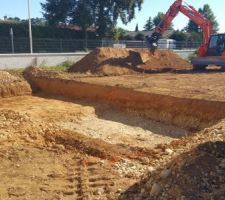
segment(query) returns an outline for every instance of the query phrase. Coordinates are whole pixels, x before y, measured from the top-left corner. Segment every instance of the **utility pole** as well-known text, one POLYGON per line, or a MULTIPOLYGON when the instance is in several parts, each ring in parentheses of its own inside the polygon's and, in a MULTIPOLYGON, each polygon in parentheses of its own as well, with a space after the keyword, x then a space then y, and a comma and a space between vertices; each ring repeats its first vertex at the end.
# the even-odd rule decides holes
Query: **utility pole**
POLYGON ((29 24, 29 34, 30 48, 30 52, 32 55, 33 51, 33 46, 32 31, 31 19, 30 4, 30 0, 28 0, 28 16, 29 20, 28 18, 29 24))

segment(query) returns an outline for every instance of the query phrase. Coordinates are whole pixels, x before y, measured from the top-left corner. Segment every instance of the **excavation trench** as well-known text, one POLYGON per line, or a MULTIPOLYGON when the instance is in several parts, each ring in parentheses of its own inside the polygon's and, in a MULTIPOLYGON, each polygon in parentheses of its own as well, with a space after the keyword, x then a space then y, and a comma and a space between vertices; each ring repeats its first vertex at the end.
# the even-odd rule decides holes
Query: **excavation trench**
MULTIPOLYGON (((47 199, 97 199, 102 198, 111 200, 118 199, 119 194, 124 193, 121 199, 131 199, 129 191, 134 191, 137 195, 142 194, 139 189, 149 192, 149 188, 139 180, 147 171, 151 171, 151 179, 153 170, 163 169, 172 160, 185 151, 191 160, 183 158, 173 165, 172 170, 177 170, 180 165, 189 171, 193 173, 193 159, 198 158, 188 151, 198 144, 210 140, 222 141, 223 137, 224 121, 214 126, 189 137, 179 137, 188 135, 191 131, 204 128, 213 124, 225 117, 225 102, 221 102, 181 98, 137 91, 123 87, 102 85, 83 82, 79 82, 77 78, 67 73, 61 75, 57 72, 48 72, 33 68, 25 73, 36 96, 31 95, 30 85, 25 82, 27 86, 23 93, 11 92, 4 93, 3 97, 14 96, 10 98, 0 98, 0 140, 1 146, 0 151, 1 171, 0 196, 4 199, 11 199, 14 195, 16 199, 39 199, 43 197, 47 199)), ((220 161, 211 160, 209 152, 217 153, 214 143, 213 148, 209 148, 202 163, 215 163, 219 166, 220 161)), ((178 177, 175 172, 175 178, 184 178, 182 170, 178 177)), ((187 178, 195 177, 195 175, 187 173, 187 178)), ((170 176, 162 181, 174 180, 170 176)), ((5 87, 10 82, 3 82, 5 91, 5 87)), ((211 170, 208 164, 199 169, 206 167, 211 170)), ((19 85, 12 79, 12 84, 19 85)), ((149 182, 148 175, 144 180, 149 182)), ((189 188, 196 185, 195 181, 189 188)), ((200 175, 204 174, 209 175, 203 171, 200 175)))
POLYGON ((168 124, 177 126, 192 131, 196 131, 210 126, 216 123, 225 117, 225 102, 203 100, 195 99, 181 98, 170 96, 151 93, 146 93, 126 88, 93 84, 81 82, 74 80, 69 80, 57 77, 47 76, 42 76, 41 73, 37 73, 29 72, 28 74, 29 80, 35 90, 38 90, 50 95, 54 95, 72 98, 79 98, 93 100, 97 102, 102 102, 128 110, 146 118, 168 124))

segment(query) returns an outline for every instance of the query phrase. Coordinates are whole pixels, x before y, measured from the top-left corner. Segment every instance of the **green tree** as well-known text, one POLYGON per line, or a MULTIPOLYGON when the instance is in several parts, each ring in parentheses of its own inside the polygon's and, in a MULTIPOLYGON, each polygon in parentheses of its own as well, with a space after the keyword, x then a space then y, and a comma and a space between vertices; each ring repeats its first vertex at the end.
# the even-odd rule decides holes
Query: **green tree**
MULTIPOLYGON (((201 7, 198 11, 204 15, 202 16, 204 16, 209 20, 210 20, 213 26, 213 31, 214 33, 218 32, 219 28, 219 25, 214 14, 212 10, 208 4, 205 4, 202 9, 201 7)), ((186 29, 187 32, 201 32, 200 26, 193 22, 194 21, 189 20, 188 24, 185 29, 186 29)))
MULTIPOLYGON (((155 27, 157 27, 163 19, 164 15, 164 13, 160 12, 153 18, 153 23, 155 27)), ((171 25, 169 27, 170 30, 173 30, 173 26, 174 26, 172 22, 171 25)))
POLYGON ((84 29, 89 26, 94 25, 97 29, 98 34, 101 38, 105 36, 106 32, 116 25, 118 18, 120 18, 123 23, 126 24, 132 20, 135 16, 136 7, 140 10, 143 0, 127 0, 125 1, 117 0, 60 0, 46 0, 46 2, 41 4, 44 12, 44 16, 48 23, 52 25, 56 25, 60 23, 74 24, 78 25, 84 29))
POLYGON ((214 14, 212 10, 208 4, 205 4, 201 10, 201 7, 199 11, 209 20, 210 20, 213 26, 213 31, 214 33, 218 32, 219 28, 219 25, 214 14))
POLYGON ((142 33, 138 33, 135 37, 135 40, 138 40, 142 41, 146 38, 145 37, 142 33))
POLYGON ((46 26, 47 24, 46 20, 43 18, 33 18, 31 19, 32 25, 42 26, 46 26))
POLYGON ((203 37, 202 33, 192 32, 191 32, 188 38, 188 41, 192 43, 202 43, 203 39, 203 37))
POLYGON ((71 18, 70 23, 79 25, 81 28, 84 34, 84 38, 87 39, 88 39, 87 29, 94 23, 91 12, 93 11, 92 8, 93 5, 90 3, 94 3, 92 1, 88 0, 84 0, 82 1, 78 1, 73 10, 71 11, 70 16, 71 18))
POLYGON ((17 22, 21 22, 21 19, 17 17, 12 17, 14 18, 11 17, 7 19, 10 20, 17 22))
POLYGON ((49 25, 56 25, 60 23, 67 23, 69 22, 69 18, 72 8, 72 6, 76 6, 72 4, 72 0, 62 1, 64 0, 48 0, 44 3, 41 3, 42 8, 44 12, 43 13, 44 18, 46 19, 49 25))
POLYGON ((135 38, 130 35, 125 35, 120 38, 123 40, 135 40, 133 39, 135 38))
POLYGON ((139 30, 139 28, 138 23, 135 28, 135 32, 138 32, 139 30))
POLYGON ((188 38, 186 34, 182 31, 176 30, 170 37, 170 39, 173 39, 177 41, 186 41, 188 38))
POLYGON ((144 27, 144 30, 149 31, 153 29, 154 28, 154 24, 152 19, 150 16, 146 23, 144 27))
POLYGON ((158 13, 153 19, 153 23, 155 27, 159 25, 159 23, 162 21, 164 14, 165 13, 159 12, 158 13))
POLYGON ((191 20, 190 19, 186 27, 185 28, 186 31, 189 32, 199 32, 200 31, 200 27, 195 23, 191 20))
POLYGON ((118 41, 121 39, 123 39, 125 36, 126 30, 123 30, 125 29, 118 27, 120 28, 115 27, 113 28, 112 28, 111 32, 111 36, 113 40, 118 41))

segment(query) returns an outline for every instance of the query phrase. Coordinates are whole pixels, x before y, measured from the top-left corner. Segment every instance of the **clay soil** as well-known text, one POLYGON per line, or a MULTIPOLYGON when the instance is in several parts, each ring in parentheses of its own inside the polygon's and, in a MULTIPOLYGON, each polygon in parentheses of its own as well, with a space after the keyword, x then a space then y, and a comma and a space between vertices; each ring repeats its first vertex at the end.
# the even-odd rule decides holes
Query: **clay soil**
POLYGON ((72 66, 69 70, 70 72, 74 72, 103 75, 117 75, 132 74, 138 72, 169 71, 174 71, 178 70, 191 69, 192 67, 188 62, 182 59, 172 51, 164 50, 158 50, 154 55, 147 49, 133 49, 101 48, 97 48, 90 53, 81 60, 72 66), (140 55, 142 55, 143 59, 140 58, 140 55))

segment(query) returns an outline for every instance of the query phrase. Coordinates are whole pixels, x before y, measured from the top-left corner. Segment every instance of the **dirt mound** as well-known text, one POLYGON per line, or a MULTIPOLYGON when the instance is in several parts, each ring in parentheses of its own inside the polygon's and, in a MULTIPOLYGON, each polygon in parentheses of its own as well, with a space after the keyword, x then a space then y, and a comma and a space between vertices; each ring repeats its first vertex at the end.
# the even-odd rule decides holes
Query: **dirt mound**
POLYGON ((20 78, 12 75, 7 72, 4 71, 0 71, 0 98, 3 97, 19 96, 22 95, 30 95, 31 93, 31 89, 28 83, 20 78))
POLYGON ((131 200, 136 199, 162 200, 167 199, 192 200, 199 200, 216 199, 220 200, 224 199, 225 193, 225 184, 224 180, 225 174, 225 130, 224 121, 213 127, 205 130, 195 135, 175 141, 168 145, 160 145, 154 150, 159 152, 159 149, 163 150, 168 156, 159 155, 159 162, 160 164, 149 168, 149 173, 144 176, 141 181, 135 184, 120 196, 120 200, 131 199, 131 200))
MULTIPOLYGON (((142 183, 142 191, 138 194, 144 199, 155 199, 159 200, 164 199, 183 199, 188 200, 197 199, 195 200, 215 199, 222 200, 225 195, 225 185, 224 181, 225 173, 225 161, 224 157, 225 153, 225 142, 208 142, 198 146, 197 148, 190 152, 184 154, 180 156, 168 166, 168 168, 161 171, 157 173, 153 173, 146 179, 142 183)), ((138 199, 136 198, 127 198, 130 199, 138 199)))
POLYGON ((191 65, 186 61, 182 59, 172 51, 168 50, 158 50, 154 55, 146 49, 130 49, 108 48, 97 48, 81 60, 72 66, 69 71, 72 72, 83 72, 81 73, 90 72, 95 74, 106 75, 116 75, 131 74, 135 72, 145 72, 171 70, 192 69, 191 65), (140 58, 138 53, 148 57, 149 59, 145 64, 141 64, 140 58))

